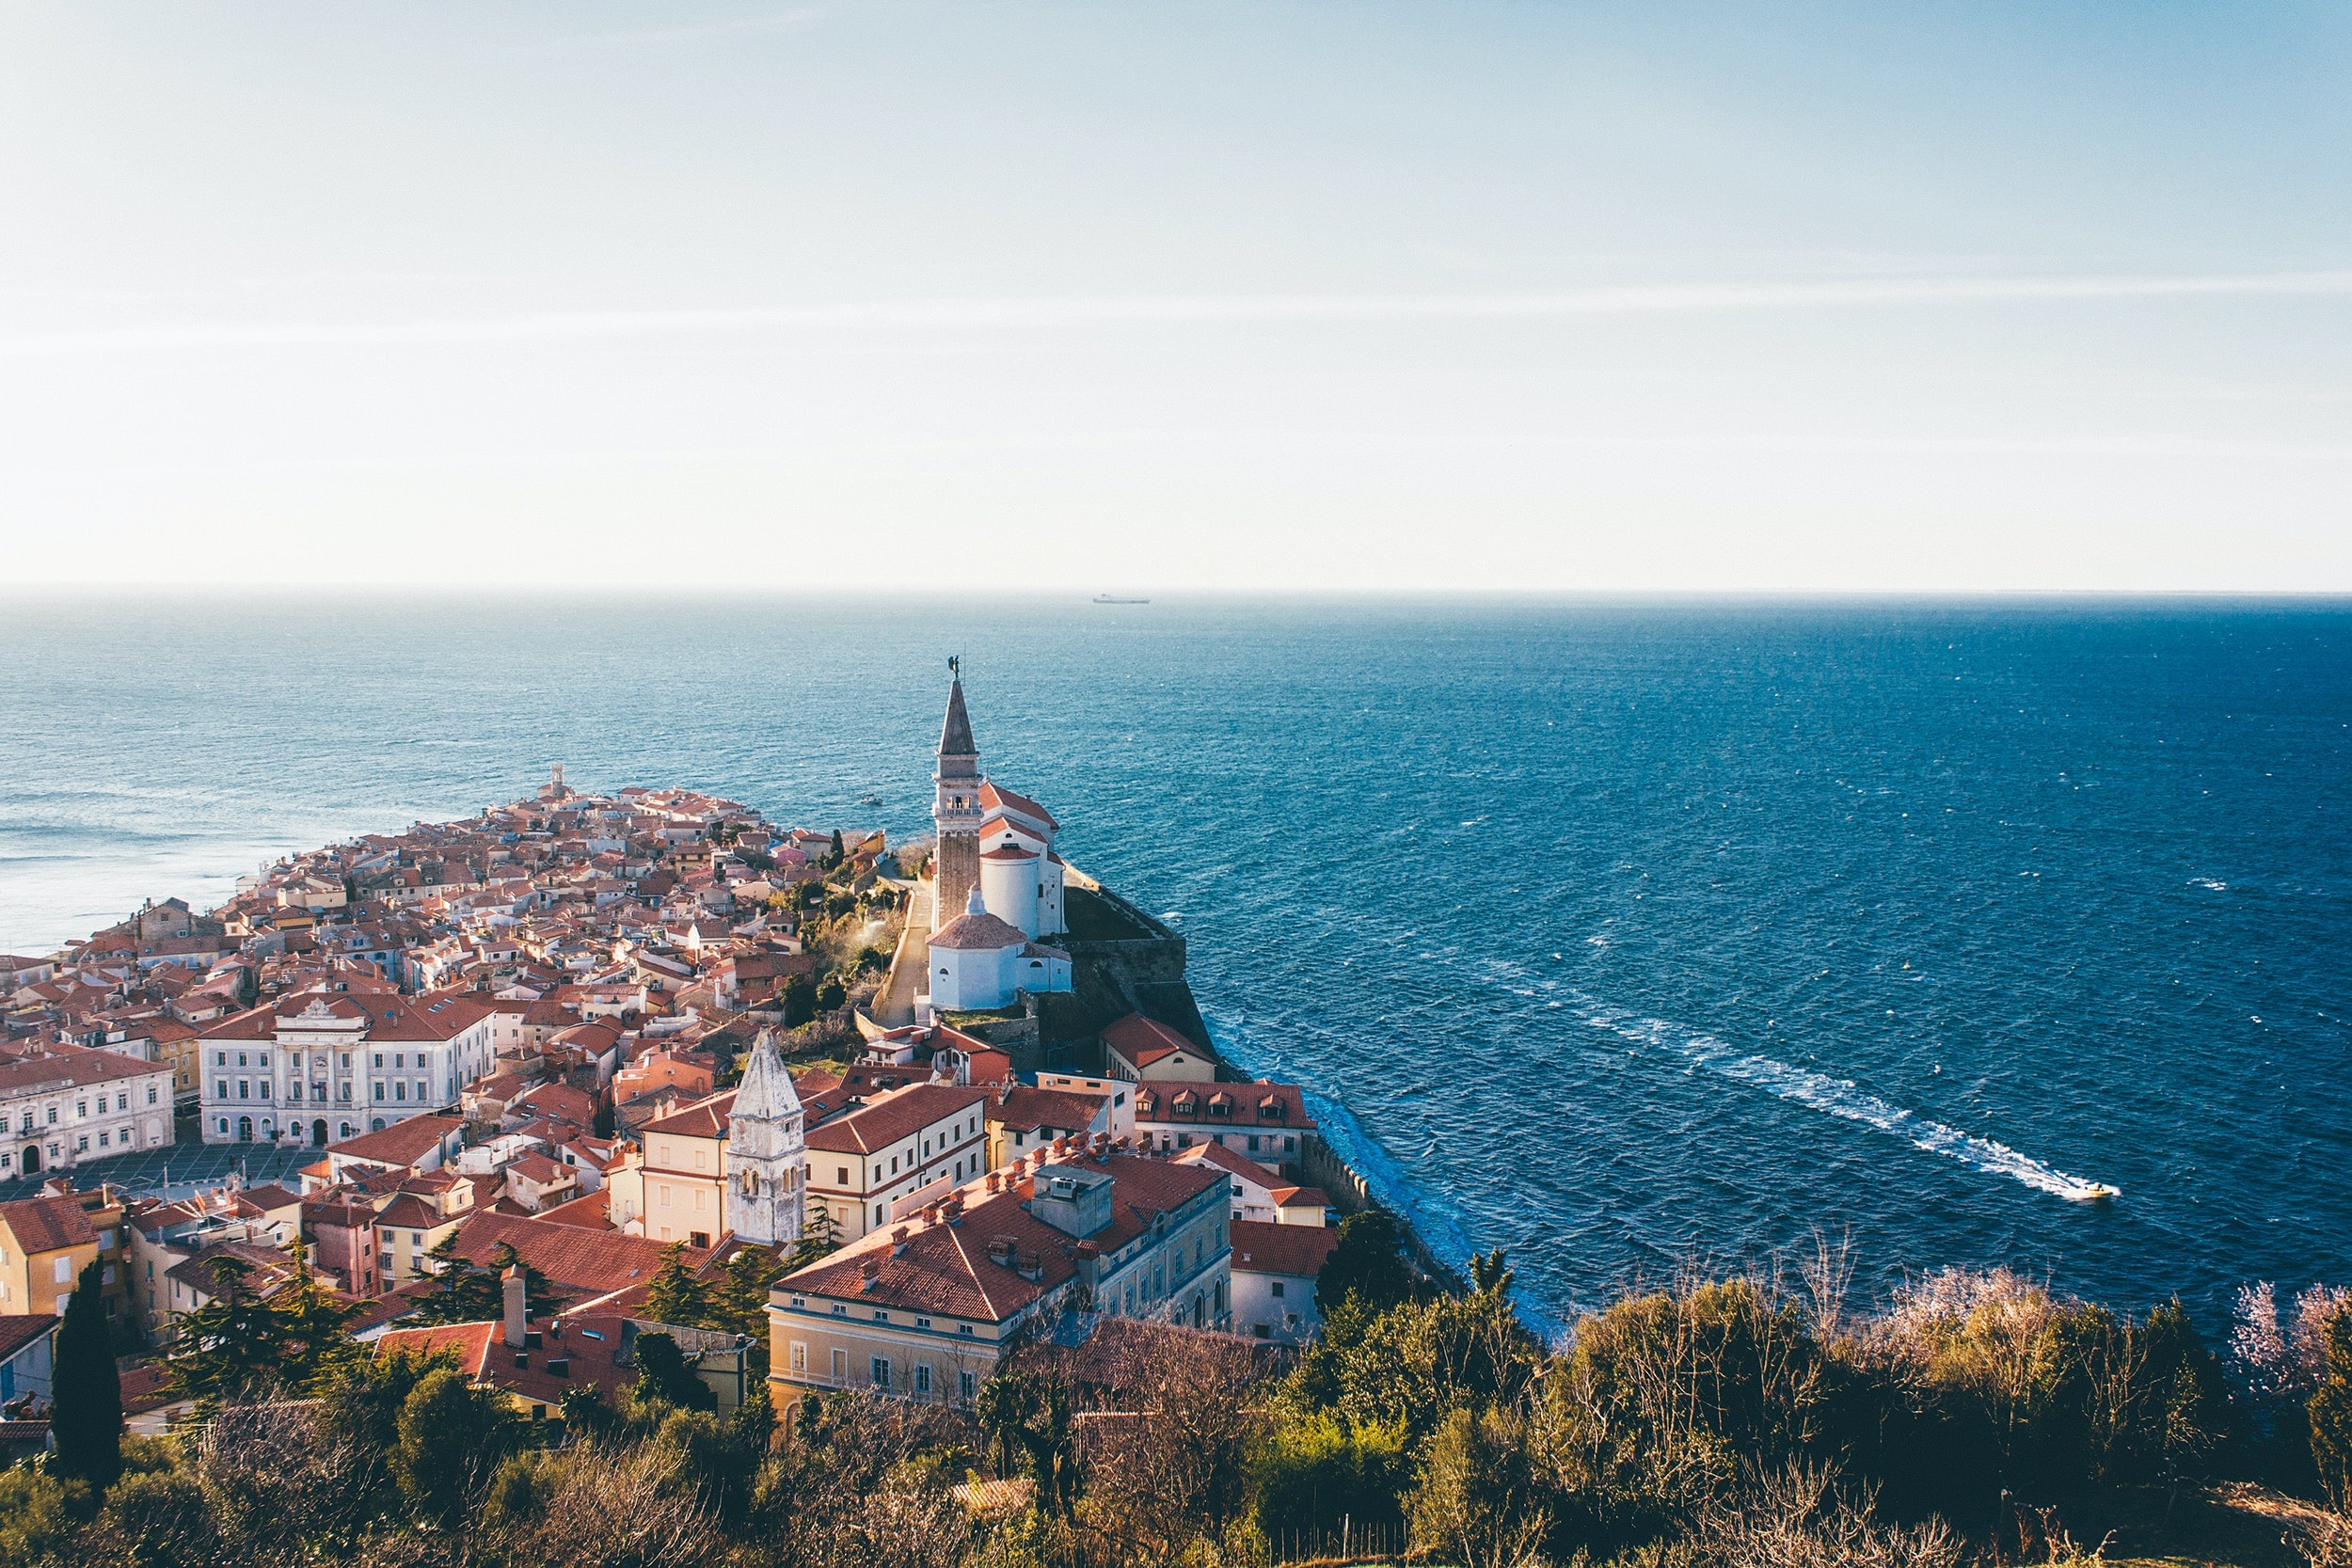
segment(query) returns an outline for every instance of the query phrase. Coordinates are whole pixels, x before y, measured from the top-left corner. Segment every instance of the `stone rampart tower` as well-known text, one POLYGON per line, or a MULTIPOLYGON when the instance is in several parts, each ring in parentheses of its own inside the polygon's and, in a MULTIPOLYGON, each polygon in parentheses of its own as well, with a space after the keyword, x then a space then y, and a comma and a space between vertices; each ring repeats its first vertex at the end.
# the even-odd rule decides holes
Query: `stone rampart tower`
POLYGON ((937 837, 931 928, 933 932, 962 914, 979 878, 978 833, 981 823, 979 758, 970 725, 960 673, 960 658, 950 658, 951 685, 937 757, 933 817, 937 837))

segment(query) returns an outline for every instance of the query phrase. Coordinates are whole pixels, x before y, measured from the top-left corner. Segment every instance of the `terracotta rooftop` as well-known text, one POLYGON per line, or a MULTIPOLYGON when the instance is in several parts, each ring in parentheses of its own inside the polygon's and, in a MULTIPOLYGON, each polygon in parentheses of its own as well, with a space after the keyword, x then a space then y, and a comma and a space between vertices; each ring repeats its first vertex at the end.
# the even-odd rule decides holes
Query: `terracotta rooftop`
MULTIPOLYGON (((667 1243, 550 1221, 545 1217, 477 1212, 467 1220, 457 1234, 454 1251, 472 1263, 487 1266, 499 1243, 505 1242, 562 1292, 576 1297, 602 1297, 644 1288, 659 1270, 667 1243)), ((689 1248, 684 1255, 689 1268, 698 1267, 709 1253, 689 1248)))
POLYGON ((1050 827, 1058 828, 1059 824, 1042 804, 1032 799, 1012 791, 992 781, 983 781, 978 797, 984 809, 1000 809, 1008 807, 1042 821, 1050 827))
POLYGON ((1021 929, 992 914, 968 912, 959 916, 930 937, 927 946, 953 951, 993 951, 1027 945, 1029 939, 1021 929))
POLYGON ((1139 1069, 1182 1050, 1206 1059, 1210 1053, 1175 1030, 1138 1013, 1130 1013, 1100 1030, 1102 1040, 1139 1069))
POLYGON ((680 1136, 705 1138, 724 1138, 727 1133, 729 1114, 737 1098, 737 1090, 730 1089, 707 1098, 672 1114, 647 1123, 640 1130, 641 1135, 656 1132, 680 1136))
POLYGON ((135 1077, 170 1072, 169 1063, 143 1061, 111 1051, 60 1045, 52 1053, 11 1060, 0 1065, 0 1096, 36 1092, 40 1085, 55 1084, 63 1088, 115 1082, 135 1077))
POLYGON ((79 1245, 94 1245, 98 1238, 76 1196, 65 1195, 24 1199, 0 1204, 0 1221, 15 1239, 19 1249, 27 1254, 40 1254, 79 1245))
POLYGON ((1339 1230, 1324 1227, 1236 1220, 1231 1222, 1232 1267, 1233 1271, 1309 1278, 1316 1276, 1339 1240, 1339 1230))
POLYGON ((1088 1131, 1109 1100, 1109 1095, 1061 1089, 1045 1089, 1014 1083, 1007 1091, 991 1097, 987 1117, 990 1121, 1024 1131, 1049 1127, 1065 1133, 1088 1131))
POLYGON ((0 1361, 5 1361, 40 1338, 61 1322, 55 1314, 35 1313, 0 1315, 0 1361))
POLYGON ((1188 1083, 1165 1081, 1139 1085, 1135 1111, 1138 1122, 1256 1130, 1313 1131, 1315 1126, 1297 1085, 1259 1083, 1188 1083))
POLYGON ((462 1132, 464 1122, 458 1117, 426 1114, 395 1123, 381 1131, 365 1133, 328 1147, 328 1154, 389 1164, 408 1166, 425 1156, 449 1134, 462 1132))
MULTIPOLYGON (((895 1257, 891 1234, 879 1231, 778 1282, 776 1291, 822 1295, 882 1309, 892 1308, 1000 1323, 1075 1275, 1074 1239, 1023 1209, 1034 1184, 1025 1183, 973 1204, 960 1225, 941 1224, 915 1229, 895 1257), (1018 1254, 1033 1259, 1040 1276, 1034 1281, 990 1256, 991 1243, 1000 1238, 1011 1238, 1018 1254), (871 1258, 880 1267, 872 1288, 864 1286, 863 1263, 871 1258)), ((1135 1156, 1115 1155, 1087 1169, 1108 1170, 1114 1179, 1111 1222, 1086 1241, 1108 1253, 1149 1230, 1154 1213, 1173 1212, 1205 1192, 1223 1187, 1223 1178, 1211 1169, 1135 1156)))
POLYGON ((887 1148, 932 1124, 954 1117, 964 1109, 979 1105, 990 1098, 987 1089, 927 1082, 895 1092, 807 1132, 806 1148, 821 1152, 868 1154, 887 1148))

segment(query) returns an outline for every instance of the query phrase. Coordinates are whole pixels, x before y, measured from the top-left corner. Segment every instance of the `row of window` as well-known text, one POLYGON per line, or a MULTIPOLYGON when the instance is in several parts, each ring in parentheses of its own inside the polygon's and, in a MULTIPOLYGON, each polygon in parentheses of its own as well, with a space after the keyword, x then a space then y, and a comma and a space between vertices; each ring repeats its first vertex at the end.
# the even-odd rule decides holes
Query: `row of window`
MULTIPOLYGON (((271 1053, 265 1051, 245 1052, 234 1053, 238 1068, 253 1067, 267 1069, 274 1068, 271 1053)), ((391 1065, 395 1069, 407 1068, 409 1052, 391 1053, 391 1065)), ((296 1051, 287 1053, 287 1068, 298 1073, 302 1067, 302 1054, 296 1051)), ((326 1053, 311 1056, 312 1070, 325 1070, 326 1064, 326 1053)), ((339 1053, 339 1067, 346 1071, 352 1067, 352 1053, 339 1053)), ((385 1052, 372 1053, 373 1066, 380 1069, 387 1065, 385 1052)), ((229 1066, 228 1051, 215 1051, 215 1066, 229 1066)), ((417 1067, 430 1066, 426 1052, 414 1053, 417 1067)))
MULTIPOLYGON (((877 1355, 870 1357, 869 1377, 873 1388, 886 1393, 894 1388, 894 1370, 891 1357, 877 1355)), ((932 1364, 917 1361, 913 1368, 910 1391, 918 1398, 930 1396, 935 1388, 932 1364)), ((794 1341, 790 1347, 790 1366, 794 1373, 805 1376, 808 1370, 808 1348, 805 1342, 794 1341)), ((958 1370, 958 1398, 969 1402, 977 1393, 977 1373, 969 1370, 958 1370)), ((835 1383, 847 1382, 848 1351, 836 1347, 831 1351, 831 1376, 835 1383)))
MULTIPOLYGON (((1263 1134, 1263 1152, 1282 1151, 1295 1152, 1297 1148, 1296 1134, 1278 1135, 1263 1134)), ((1159 1147, 1163 1151, 1174 1148, 1189 1148, 1193 1144, 1192 1134, 1161 1132, 1159 1136, 1159 1147)), ((1249 1133, 1247 1140, 1248 1150, 1252 1153, 1262 1152, 1262 1135, 1249 1133)), ((1210 1134, 1210 1141, 1219 1146, 1226 1146, 1230 1135, 1223 1133, 1210 1134)), ((1143 1134, 1147 1146, 1151 1136, 1148 1132, 1143 1134)))
MULTIPOLYGON (((348 1121, 340 1122, 336 1136, 338 1141, 346 1140, 356 1135, 354 1124, 348 1121)), ((249 1142, 252 1135, 252 1117, 239 1117, 240 1138, 249 1142)), ((215 1118, 215 1132, 225 1138, 229 1135, 230 1129, 229 1118, 222 1117, 215 1118)), ((269 1117, 263 1117, 261 1124, 262 1135, 265 1138, 274 1137, 273 1124, 269 1117)), ((370 1125, 371 1132, 383 1132, 387 1124, 382 1117, 372 1118, 370 1125)))
MULTIPOLYGON (((392 1101, 405 1102, 411 1100, 410 1086, 413 1082, 415 1102, 429 1102, 429 1080, 390 1080, 389 1096, 387 1081, 378 1080, 372 1083, 373 1099, 377 1101, 392 1101)), ((273 1102, 277 1090, 270 1080, 236 1079, 234 1099, 273 1102)), ((215 1080, 215 1100, 225 1102, 231 1098, 230 1079, 215 1080)), ((288 1104, 302 1102, 301 1085, 288 1086, 284 1099, 288 1104)), ((324 1102, 327 1098, 326 1084, 310 1085, 310 1101, 324 1102)), ((350 1083, 337 1085, 337 1101, 348 1103, 352 1099, 350 1083)))
MULTIPOLYGON (((87 1119, 94 1113, 103 1116, 108 1112, 108 1095, 102 1091, 93 1100, 87 1098, 75 1101, 76 1119, 87 1119)), ((126 1112, 132 1108, 132 1092, 125 1089, 114 1092, 114 1111, 126 1112)), ((29 1106, 23 1111, 19 1132, 31 1133, 36 1128, 36 1112, 29 1106)), ((60 1119, 61 1103, 51 1103, 45 1107, 45 1125, 57 1125, 60 1119)), ((145 1102, 151 1105, 158 1103, 158 1088, 151 1083, 146 1086, 145 1102)))
MULTIPOLYGON (((136 1139, 132 1127, 123 1126, 75 1134, 73 1141, 75 1154, 92 1154, 94 1136, 96 1150, 109 1152, 136 1147, 136 1139)), ((46 1158, 53 1162, 63 1157, 64 1146, 61 1140, 46 1145, 46 1158)), ((0 1151, 0 1172, 13 1170, 17 1155, 11 1151, 0 1151)), ((161 1133, 151 1133, 148 1141, 151 1146, 162 1144, 161 1133)), ((25 1169, 29 1175, 39 1163, 28 1156, 25 1169)))

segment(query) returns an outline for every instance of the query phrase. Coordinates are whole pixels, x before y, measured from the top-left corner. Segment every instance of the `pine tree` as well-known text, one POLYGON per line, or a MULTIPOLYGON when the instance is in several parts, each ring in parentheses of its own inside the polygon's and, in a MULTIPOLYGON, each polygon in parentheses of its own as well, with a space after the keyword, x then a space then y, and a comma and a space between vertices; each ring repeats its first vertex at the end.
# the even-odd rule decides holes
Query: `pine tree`
POLYGON ((1419 1281, 1402 1255, 1405 1233, 1392 1214, 1376 1206, 1346 1217, 1340 1228, 1338 1241, 1319 1273, 1314 1294, 1318 1307, 1327 1317, 1350 1292, 1359 1295, 1368 1310, 1378 1312, 1414 1296, 1419 1281))
POLYGON ((345 1332, 345 1323, 361 1309, 358 1304, 340 1302, 310 1267, 305 1244, 296 1237, 286 1244, 294 1263, 294 1277, 267 1304, 279 1321, 279 1341, 283 1348, 278 1373, 293 1390, 307 1395, 318 1393, 337 1376, 366 1357, 345 1332))
POLYGON ((786 1262, 787 1272, 797 1270, 821 1259, 838 1249, 840 1244, 837 1224, 823 1201, 811 1199, 802 1233, 786 1262))
POLYGON ((764 1345, 768 1332, 767 1307, 772 1283, 786 1272, 766 1251, 745 1245, 727 1261, 720 1277, 712 1282, 710 1311, 717 1326, 746 1335, 764 1345))
POLYGON ((251 1285, 252 1264, 231 1255, 215 1255, 203 1260, 211 1284, 210 1300, 179 1320, 177 1348, 167 1363, 167 1384, 173 1394, 209 1405, 238 1396, 274 1380, 285 1351, 283 1320, 251 1285))
POLYGON ((53 1434, 56 1445, 56 1465, 60 1474, 87 1481, 93 1494, 103 1496, 119 1474, 122 1415, 119 1373, 111 1349, 102 1293, 103 1265, 94 1260, 81 1272, 55 1344, 53 1434))
POLYGON ((535 1320, 552 1314, 558 1303, 551 1285, 545 1275, 523 1260, 510 1243, 497 1243, 486 1269, 460 1256, 455 1249, 457 1232, 453 1230, 427 1252, 441 1267, 434 1292, 422 1298, 414 1316, 428 1324, 493 1321, 504 1316, 503 1277, 506 1269, 520 1266, 525 1279, 527 1309, 535 1320))
POLYGON ((704 1326, 711 1314, 710 1290, 688 1270, 685 1261, 686 1243, 678 1241, 663 1250, 661 1265, 646 1290, 644 1314, 658 1322, 681 1326, 704 1326))

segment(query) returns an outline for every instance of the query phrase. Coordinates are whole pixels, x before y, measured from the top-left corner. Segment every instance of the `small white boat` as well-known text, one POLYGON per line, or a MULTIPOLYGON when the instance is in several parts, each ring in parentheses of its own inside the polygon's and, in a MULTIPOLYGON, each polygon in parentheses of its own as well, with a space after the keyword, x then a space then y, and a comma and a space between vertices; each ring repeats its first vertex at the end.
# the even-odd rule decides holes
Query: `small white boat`
POLYGON ((2093 1182, 2083 1187, 2071 1195, 2074 1200, 2084 1202, 2107 1202, 2120 1196, 2120 1190, 2105 1183, 2093 1182))

